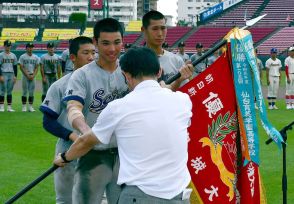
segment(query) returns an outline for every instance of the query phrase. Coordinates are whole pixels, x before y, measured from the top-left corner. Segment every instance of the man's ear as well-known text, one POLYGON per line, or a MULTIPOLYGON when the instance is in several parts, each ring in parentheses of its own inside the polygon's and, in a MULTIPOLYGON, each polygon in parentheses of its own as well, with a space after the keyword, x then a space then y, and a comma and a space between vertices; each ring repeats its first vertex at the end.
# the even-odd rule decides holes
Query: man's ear
POLYGON ((98 41, 94 36, 92 40, 94 45, 96 46, 98 43, 98 41))
POLYGON ((70 54, 69 56, 70 60, 74 63, 76 59, 76 56, 74 54, 70 54))
POLYGON ((164 70, 160 67, 159 71, 157 75, 158 80, 161 76, 163 71, 164 70))

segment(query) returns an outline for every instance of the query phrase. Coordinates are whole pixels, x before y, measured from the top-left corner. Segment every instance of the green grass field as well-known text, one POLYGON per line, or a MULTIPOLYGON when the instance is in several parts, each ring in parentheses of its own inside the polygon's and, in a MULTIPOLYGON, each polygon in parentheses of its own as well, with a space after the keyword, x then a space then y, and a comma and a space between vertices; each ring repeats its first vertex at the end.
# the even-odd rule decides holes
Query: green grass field
MULTIPOLYGON (((3 203, 25 186, 52 166, 52 162, 54 154, 55 144, 57 139, 42 129, 42 115, 40 111, 32 113, 27 112, 25 113, 21 112, 20 91, 14 93, 14 102, 13 106, 17 112, 11 113, 5 112, 0 114, 0 159, 1 163, 0 168, 0 203, 3 203)), ((260 152, 261 162, 260 169, 267 196, 267 200, 269 204, 273 204, 282 203, 281 176, 282 178, 282 151, 279 151, 275 144, 265 145, 265 142, 268 138, 262 128, 259 128, 260 138, 260 152)), ((35 204, 51 204, 55 202, 55 196, 53 186, 53 177, 51 175, 18 200, 16 203, 35 204)), ((294 130, 288 132, 287 159, 288 187, 288 203, 294 203, 294 130)), ((279 110, 268 111, 268 115, 271 122, 278 130, 293 121, 294 117, 294 110, 285 110, 284 100, 278 101, 279 110)), ((40 106, 40 93, 38 92, 35 97, 35 110, 40 106)))

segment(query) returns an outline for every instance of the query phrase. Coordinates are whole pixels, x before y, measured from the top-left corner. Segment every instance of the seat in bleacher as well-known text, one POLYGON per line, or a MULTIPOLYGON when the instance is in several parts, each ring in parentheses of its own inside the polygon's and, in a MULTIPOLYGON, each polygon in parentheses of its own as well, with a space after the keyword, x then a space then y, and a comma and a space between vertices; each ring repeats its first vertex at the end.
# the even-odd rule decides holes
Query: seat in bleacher
POLYGON ((46 28, 43 33, 43 37, 42 39, 43 41, 60 40, 66 40, 74 38, 79 36, 80 30, 78 29, 50 29, 46 28))
POLYGON ((263 55, 267 55, 270 53, 270 49, 274 47, 278 49, 279 53, 284 51, 288 48, 293 45, 294 39, 294 27, 285 27, 278 32, 276 33, 267 40, 258 46, 259 54, 263 55))

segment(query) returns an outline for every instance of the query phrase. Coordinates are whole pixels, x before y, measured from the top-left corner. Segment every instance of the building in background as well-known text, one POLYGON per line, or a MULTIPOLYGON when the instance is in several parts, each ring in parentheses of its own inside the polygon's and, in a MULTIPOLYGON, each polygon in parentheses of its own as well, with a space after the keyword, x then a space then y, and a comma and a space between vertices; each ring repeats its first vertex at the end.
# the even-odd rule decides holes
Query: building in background
POLYGON ((178 11, 177 9, 178 16, 177 21, 184 21, 193 26, 197 24, 197 16, 203 11, 221 2, 221 0, 178 0, 178 11))
MULTIPOLYGON (((150 10, 156 10, 157 6, 157 0, 108 0, 109 6, 109 16, 115 18, 121 22, 125 24, 132 20, 140 20, 145 13, 150 10)), ((20 22, 23 22, 27 19, 40 19, 40 11, 41 9, 39 4, 19 3, 4 3, 0 5, 0 12, 3 18, 9 18, 16 19, 20 22)), ((98 20, 102 18, 102 12, 93 10, 89 12, 88 9, 89 0, 61 0, 61 3, 56 5, 57 9, 58 18, 59 22, 68 22, 69 17, 71 13, 76 12, 80 12, 85 13, 89 16, 88 21, 94 21, 98 20)), ((43 19, 48 19, 53 18, 54 6, 48 4, 44 4, 43 19)))

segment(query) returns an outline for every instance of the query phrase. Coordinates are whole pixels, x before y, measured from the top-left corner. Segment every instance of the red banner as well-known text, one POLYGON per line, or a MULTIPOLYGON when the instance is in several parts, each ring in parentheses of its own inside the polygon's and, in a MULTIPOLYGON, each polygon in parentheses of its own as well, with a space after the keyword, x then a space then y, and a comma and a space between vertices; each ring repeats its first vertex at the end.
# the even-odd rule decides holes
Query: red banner
POLYGON ((103 0, 90 0, 90 9, 93 10, 101 10, 103 7, 103 0))
POLYGON ((182 91, 190 95, 193 105, 193 115, 189 132, 190 139, 189 144, 189 156, 188 165, 193 183, 203 203, 235 203, 239 198, 238 191, 236 191, 237 180, 236 176, 237 172, 237 148, 236 141, 238 129, 237 128, 237 119, 235 93, 228 53, 221 55, 217 61, 203 72, 180 89, 182 91))
POLYGON ((259 174, 259 168, 257 164, 253 162, 250 162, 246 165, 241 167, 240 172, 239 170, 240 174, 238 176, 238 190, 239 190, 242 203, 247 204, 264 203, 262 202, 261 201, 261 194, 259 174))

